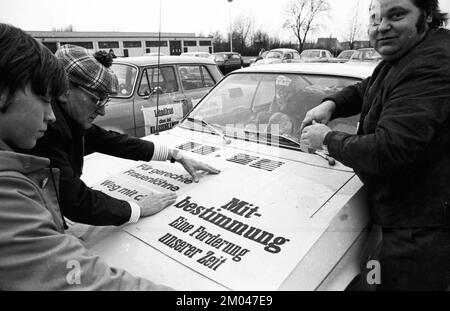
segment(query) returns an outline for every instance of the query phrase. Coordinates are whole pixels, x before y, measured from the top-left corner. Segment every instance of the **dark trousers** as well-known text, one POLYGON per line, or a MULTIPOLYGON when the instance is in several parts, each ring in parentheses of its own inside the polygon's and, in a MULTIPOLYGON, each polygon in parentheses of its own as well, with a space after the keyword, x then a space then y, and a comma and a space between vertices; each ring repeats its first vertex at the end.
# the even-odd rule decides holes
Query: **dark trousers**
POLYGON ((376 252, 362 262, 361 272, 355 280, 348 286, 346 290, 353 291, 408 291, 423 290, 430 291, 437 290, 441 291, 446 290, 450 290, 450 225, 445 226, 424 228, 395 229, 385 228, 382 229, 382 241, 380 246, 376 252), (380 279, 380 284, 374 284, 372 279, 374 270, 367 267, 367 263, 371 260, 377 260, 379 264, 381 278, 380 279))
POLYGON ((403 229, 383 229, 382 245, 379 257, 381 272, 381 284, 377 285, 376 290, 384 291, 405 290, 447 290, 450 285, 450 224, 445 226, 435 227, 403 229))

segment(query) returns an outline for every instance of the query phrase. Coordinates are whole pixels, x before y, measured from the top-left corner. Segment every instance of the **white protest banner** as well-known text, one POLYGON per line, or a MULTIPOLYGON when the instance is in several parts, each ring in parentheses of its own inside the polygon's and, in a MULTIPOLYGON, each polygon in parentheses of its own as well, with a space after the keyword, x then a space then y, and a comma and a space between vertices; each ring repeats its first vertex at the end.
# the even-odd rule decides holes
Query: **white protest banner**
POLYGON ((188 267, 233 290, 276 290, 317 240, 327 227, 327 223, 310 217, 312 211, 326 201, 334 190, 309 180, 305 182, 300 176, 296 182, 302 184, 302 189, 293 180, 292 189, 283 189, 282 186, 267 178, 261 181, 257 188, 248 186, 255 177, 249 177, 245 170, 234 171, 225 169, 218 175, 204 175, 199 184, 193 183, 189 175, 179 166, 163 162, 153 162, 139 164, 104 180, 93 187, 121 199, 138 201, 150 193, 175 192, 179 195, 176 203, 153 216, 141 219, 138 223, 126 226, 124 230, 188 267), (295 189, 301 189, 300 193, 297 197, 285 196, 287 190, 294 192, 295 189), (224 179, 229 182, 224 186, 224 179))
POLYGON ((158 110, 156 106, 148 107, 143 107, 142 110, 144 118, 145 130, 145 135, 149 135, 156 132, 156 124, 158 121, 158 128, 160 132, 171 128, 175 125, 182 119, 183 115, 183 111, 181 103, 176 103, 174 104, 170 104, 160 105, 158 110))

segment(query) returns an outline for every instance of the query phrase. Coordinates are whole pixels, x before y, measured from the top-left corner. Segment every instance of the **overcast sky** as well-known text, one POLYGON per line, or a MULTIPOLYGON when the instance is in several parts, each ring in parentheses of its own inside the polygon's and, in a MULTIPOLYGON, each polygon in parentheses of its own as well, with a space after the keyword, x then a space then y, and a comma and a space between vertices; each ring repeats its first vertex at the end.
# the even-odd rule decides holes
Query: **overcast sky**
MULTIPOLYGON (((26 30, 51 30, 69 25, 73 25, 76 31, 124 31, 157 32, 159 27, 159 10, 160 0, 80 0, 76 1, 58 0, 0 0, 0 21, 12 24, 26 30)), ((225 36, 229 30, 230 16, 230 5, 227 0, 162 0, 161 32, 188 32, 205 35, 218 30, 225 36)), ((284 30, 282 26, 286 18, 285 12, 287 4, 290 0, 234 0, 231 4, 231 15, 233 19, 242 14, 253 19, 255 27, 263 29, 273 36, 277 36, 284 40, 288 40, 293 37, 288 30, 284 30)), ((329 0, 331 8, 329 18, 322 21, 323 26, 320 33, 314 34, 313 38, 327 36, 337 36, 340 40, 345 39, 345 34, 348 30, 348 23, 359 1, 359 8, 361 12, 363 25, 367 24, 367 11, 370 0, 329 0)), ((446 12, 450 11, 450 0, 440 0, 441 8, 446 12)))

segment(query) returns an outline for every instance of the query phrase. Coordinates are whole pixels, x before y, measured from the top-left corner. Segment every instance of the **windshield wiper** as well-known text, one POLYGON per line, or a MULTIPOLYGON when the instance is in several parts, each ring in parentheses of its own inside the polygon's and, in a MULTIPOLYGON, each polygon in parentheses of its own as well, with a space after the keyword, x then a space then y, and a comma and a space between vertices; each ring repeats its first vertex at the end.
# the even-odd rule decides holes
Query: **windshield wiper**
POLYGON ((213 126, 209 124, 209 123, 202 119, 198 119, 191 117, 187 117, 186 119, 191 122, 195 123, 199 123, 206 127, 214 133, 218 135, 223 139, 226 144, 230 144, 231 142, 231 140, 225 137, 225 134, 213 126))
POLYGON ((259 141, 259 137, 266 138, 267 138, 267 142, 273 143, 271 142, 275 139, 272 138, 275 138, 280 143, 282 143, 287 146, 294 147, 295 147, 301 150, 300 143, 294 140, 284 136, 277 135, 267 132, 262 132, 246 129, 245 128, 244 133, 249 134, 253 134, 257 135, 257 138, 259 141))
POLYGON ((258 136, 263 136, 267 137, 268 142, 272 142, 272 137, 275 136, 278 140, 278 142, 282 143, 288 146, 295 147, 302 151, 306 153, 313 153, 317 155, 326 160, 330 166, 334 166, 336 164, 335 159, 331 157, 324 152, 320 150, 314 150, 307 147, 294 140, 284 136, 275 135, 267 132, 252 131, 247 129, 243 131, 247 134, 251 133, 252 134, 256 134, 258 139, 260 137, 258 136))

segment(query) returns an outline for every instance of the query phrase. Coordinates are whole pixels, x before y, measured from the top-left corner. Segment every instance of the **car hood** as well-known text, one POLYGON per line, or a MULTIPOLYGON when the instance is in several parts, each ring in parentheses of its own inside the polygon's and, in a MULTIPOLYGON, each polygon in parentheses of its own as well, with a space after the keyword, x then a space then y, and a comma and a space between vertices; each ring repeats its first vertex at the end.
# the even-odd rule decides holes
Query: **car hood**
POLYGON ((353 171, 338 162, 333 168, 323 159, 315 155, 234 139, 228 144, 216 135, 195 132, 178 127, 147 138, 181 150, 190 157, 209 164, 221 170, 219 175, 202 174, 199 183, 194 183, 181 165, 155 161, 138 163, 97 154, 92 155, 85 163, 91 167, 91 176, 84 176, 94 182, 94 188, 121 199, 129 200, 149 192, 176 192, 178 196, 176 203, 159 213, 124 229, 130 234, 156 248, 172 258, 229 288, 239 290, 276 290, 284 280, 329 226, 336 214, 355 194, 361 186, 353 171), (217 264, 206 267, 168 246, 167 241, 172 237, 176 237, 189 244, 215 253, 218 259, 217 264), (249 251, 239 259, 219 251, 193 233, 202 230, 209 233, 211 238, 218 237, 249 251), (271 245, 251 238, 250 227, 254 233, 263 231, 279 243, 271 245), (242 231, 227 229, 219 223, 219 219, 229 219, 242 225, 242 231), (264 257, 265 264, 271 268, 264 272, 251 267, 264 257), (181 229, 183 225, 192 227, 184 234, 181 229), (200 216, 209 208, 210 218, 200 216), (228 275, 240 275, 239 280, 234 280, 228 275))

